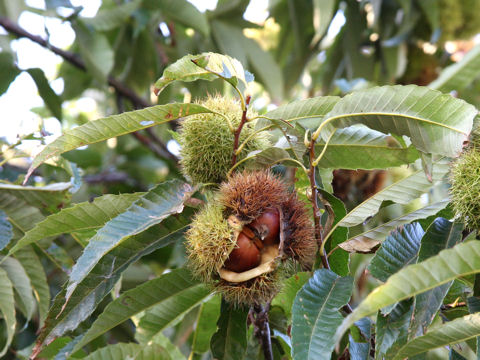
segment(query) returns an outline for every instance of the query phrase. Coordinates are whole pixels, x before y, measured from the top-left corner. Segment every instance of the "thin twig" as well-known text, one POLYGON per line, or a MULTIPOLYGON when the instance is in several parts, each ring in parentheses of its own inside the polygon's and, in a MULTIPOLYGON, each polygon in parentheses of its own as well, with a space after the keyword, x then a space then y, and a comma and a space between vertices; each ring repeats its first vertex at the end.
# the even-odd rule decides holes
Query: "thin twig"
MULTIPOLYGON (((322 245, 323 237, 323 228, 321 224, 320 219, 321 214, 318 205, 318 189, 315 177, 315 168, 314 164, 315 158, 315 140, 312 138, 310 142, 309 151, 309 161, 310 165, 309 172, 309 178, 311 189, 311 199, 313 207, 313 211, 315 232, 315 236, 319 249, 323 249, 322 245)), ((324 268, 330 269, 328 258, 324 252, 320 251, 321 260, 324 268)))
POLYGON ((236 164, 237 160, 237 150, 239 146, 239 141, 240 135, 244 125, 248 121, 247 116, 248 105, 249 105, 251 97, 247 95, 246 101, 246 105, 244 109, 243 108, 242 117, 240 123, 237 129, 235 130, 234 135, 233 153, 232 162, 232 167, 236 164))
POLYGON ((270 307, 270 303, 267 303, 264 308, 262 305, 254 305, 255 319, 255 335, 261 343, 264 356, 265 360, 274 360, 273 355, 270 330, 269 324, 268 313, 270 307))

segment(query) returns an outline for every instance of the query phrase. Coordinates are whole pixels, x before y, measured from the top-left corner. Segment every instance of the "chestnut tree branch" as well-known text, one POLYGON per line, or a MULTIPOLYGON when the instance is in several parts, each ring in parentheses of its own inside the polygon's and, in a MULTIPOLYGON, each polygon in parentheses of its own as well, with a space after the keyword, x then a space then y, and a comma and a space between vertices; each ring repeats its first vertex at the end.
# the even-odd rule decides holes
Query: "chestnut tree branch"
POLYGON ((270 307, 270 303, 268 303, 264 306, 260 305, 254 305, 255 321, 254 323, 255 327, 254 334, 259 340, 261 344, 265 360, 272 360, 274 359, 273 355, 270 330, 268 315, 268 312, 270 307))
POLYGON ((235 130, 234 135, 233 153, 232 162, 231 166, 233 167, 236 164, 237 160, 237 150, 239 146, 239 140, 241 132, 244 126, 248 119, 247 118, 247 112, 251 97, 247 95, 245 108, 243 111, 241 120, 239 125, 237 129, 235 130))
MULTIPOLYGON (((315 171, 316 171, 314 164, 315 158, 315 152, 314 148, 315 144, 315 140, 312 138, 310 142, 309 151, 309 161, 310 165, 308 173, 309 175, 309 180, 311 188, 311 199, 313 207, 313 211, 315 232, 315 236, 319 249, 322 249, 323 235, 323 228, 321 224, 320 218, 321 214, 318 204, 318 196, 319 198, 318 187, 316 181, 315 171)), ((320 254, 322 263, 324 268, 330 269, 328 259, 325 253, 321 251, 320 254)), ((329 213, 328 216, 330 217, 333 215, 329 213)))

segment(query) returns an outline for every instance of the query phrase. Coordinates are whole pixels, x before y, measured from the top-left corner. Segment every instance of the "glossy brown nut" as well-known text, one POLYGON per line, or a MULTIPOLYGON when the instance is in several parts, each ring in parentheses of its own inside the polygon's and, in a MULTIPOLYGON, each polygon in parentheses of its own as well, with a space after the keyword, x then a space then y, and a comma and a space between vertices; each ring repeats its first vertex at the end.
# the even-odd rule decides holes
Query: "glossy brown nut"
POLYGON ((242 232, 238 235, 236 247, 230 254, 229 257, 224 264, 224 267, 229 270, 236 272, 241 272, 249 270, 256 267, 260 264, 261 256, 260 251, 250 239, 242 232))
POLYGON ((278 210, 274 209, 268 209, 261 215, 251 223, 248 225, 256 230, 266 245, 270 245, 278 242, 279 238, 280 219, 278 210))

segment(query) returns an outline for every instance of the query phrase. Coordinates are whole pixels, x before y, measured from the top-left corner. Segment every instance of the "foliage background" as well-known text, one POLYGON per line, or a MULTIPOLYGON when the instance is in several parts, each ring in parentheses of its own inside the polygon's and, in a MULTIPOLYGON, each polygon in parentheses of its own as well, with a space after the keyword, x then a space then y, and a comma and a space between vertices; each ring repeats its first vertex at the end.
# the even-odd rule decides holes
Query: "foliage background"
MULTIPOLYGON (((426 85, 466 100, 478 108, 480 104, 480 49, 474 39, 479 21, 472 14, 480 14, 479 1, 333 1, 270 0, 268 17, 263 24, 252 23, 243 17, 250 0, 218 1, 214 10, 202 13, 185 0, 125 1, 104 0, 95 17, 82 17, 81 6, 74 6, 67 0, 47 0, 39 6, 17 0, 0 0, 0 25, 6 30, 0 36, 0 93, 4 94, 18 75, 29 74, 44 103, 30 110, 37 114, 38 131, 1 139, 0 246, 3 255, 36 223, 64 208, 112 193, 98 205, 108 212, 90 213, 89 226, 81 226, 82 219, 70 219, 71 229, 44 230, 46 234, 1 265, 1 275, 6 298, 15 297, 16 331, 5 358, 27 358, 46 315, 50 301, 61 289, 87 242, 107 220, 125 211, 136 195, 117 197, 112 195, 144 192, 165 181, 179 181, 178 152, 173 132, 179 124, 170 122, 71 151, 36 169, 28 184, 40 188, 19 190, 28 167, 41 145, 51 142, 48 123, 66 130, 93 120, 158 103, 185 102, 218 92, 234 95, 230 86, 222 81, 175 82, 157 97, 152 96, 152 85, 168 65, 185 55, 211 51, 236 57, 256 77, 252 88, 253 106, 260 114, 292 101, 320 95, 343 95, 377 85, 409 84, 426 85), (75 42, 67 49, 58 49, 31 34, 25 34, 16 22, 25 11, 41 17, 70 23, 75 33, 75 42), (49 78, 36 65, 26 68, 18 67, 23 54, 16 51, 15 39, 20 36, 35 41, 62 58, 55 75, 49 78), (441 70, 463 59, 460 75, 449 67, 450 74, 441 70), (86 97, 95 101, 94 111, 83 111, 86 97), (58 78, 64 80, 61 92, 55 85, 58 78), (53 188, 44 187, 57 182, 53 188)), ((87 329, 112 299, 172 269, 181 269, 186 261, 182 241, 173 241, 169 245, 156 250, 129 265, 109 296, 99 302, 91 317, 80 325, 81 315, 75 317, 76 331, 59 338, 51 348, 51 358, 87 329)), ((179 270, 172 273, 185 281, 189 296, 198 300, 176 317, 155 342, 162 347, 177 346, 184 356, 208 357, 208 339, 198 339, 200 319, 216 319, 220 300, 214 298, 198 306, 206 295, 179 270)), ((385 171, 377 164, 384 155, 377 154, 364 168, 372 171, 351 172, 356 163, 335 171, 333 182, 335 195, 345 201, 348 211, 383 187, 417 171, 423 172, 422 167, 405 166, 385 171)), ((385 203, 373 222, 351 228, 349 238, 366 233, 377 224, 387 223, 446 198, 448 192, 445 184, 425 188, 425 195, 402 204, 385 203)), ((358 304, 378 283, 366 268, 372 255, 351 254, 349 267, 336 271, 341 275, 352 275, 355 280, 353 303, 358 304)), ((139 340, 134 332, 141 315, 137 314, 91 342, 86 349, 91 353, 109 343, 139 340)), ((287 307, 277 305, 270 313, 277 357, 290 355, 285 339, 290 320, 287 307)), ((457 281, 442 316, 448 317, 455 309, 447 306, 471 293, 472 282, 457 281)), ((0 301, 4 317, 0 325, 5 334, 13 319, 7 319, 9 301, 0 301)), ((172 229, 182 228, 194 211, 190 208, 178 224, 170 224, 172 229)), ((428 354, 433 358, 445 358, 447 350, 428 354)), ((114 265, 105 262, 101 270, 107 275, 114 265)), ((201 329, 207 335, 216 329, 201 329)), ((300 285, 293 283, 294 295, 300 285)), ((302 182, 301 178, 296 185, 302 191, 302 182)), ((447 208, 443 216, 452 218, 447 208)), ((82 314, 81 306, 72 313, 82 314)), ((165 285, 148 283, 161 289, 165 285)), ((469 357, 465 347, 459 350, 469 357)), ((248 353, 259 352, 254 346, 248 353)), ((10 121, 3 115, 2 124, 10 121)), ((0 344, 8 342, 6 334, 0 344)))

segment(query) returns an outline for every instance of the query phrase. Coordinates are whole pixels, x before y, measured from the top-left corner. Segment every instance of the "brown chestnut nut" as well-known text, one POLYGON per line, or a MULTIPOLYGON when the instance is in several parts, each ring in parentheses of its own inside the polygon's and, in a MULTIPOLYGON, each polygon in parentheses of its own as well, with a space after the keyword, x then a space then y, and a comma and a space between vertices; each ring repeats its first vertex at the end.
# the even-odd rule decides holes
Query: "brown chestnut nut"
POLYGON ((243 272, 254 268, 260 264, 261 256, 260 251, 254 243, 248 236, 241 232, 237 239, 236 247, 232 251, 227 259, 224 264, 224 267, 229 270, 236 272, 243 272))
POLYGON ((261 215, 256 219, 249 224, 250 227, 255 229, 258 233, 261 239, 264 241, 265 245, 269 245, 273 244, 278 243, 279 230, 280 226, 280 219, 278 210, 274 209, 268 209, 261 215))

